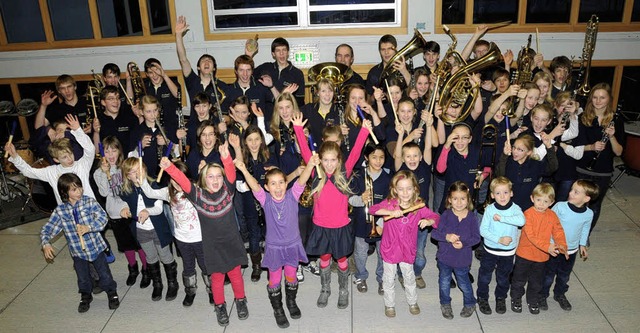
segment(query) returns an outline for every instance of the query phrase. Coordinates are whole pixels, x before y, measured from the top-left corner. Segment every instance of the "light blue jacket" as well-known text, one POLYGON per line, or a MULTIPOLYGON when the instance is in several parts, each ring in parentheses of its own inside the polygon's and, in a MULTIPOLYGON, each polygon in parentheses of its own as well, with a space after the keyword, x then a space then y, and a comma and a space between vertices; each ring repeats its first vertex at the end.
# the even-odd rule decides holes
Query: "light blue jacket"
POLYGON ((488 206, 485 210, 480 227, 480 233, 484 240, 484 247, 491 252, 505 252, 505 255, 510 255, 514 253, 518 244, 519 234, 518 227, 522 227, 525 223, 525 217, 520 207, 511 201, 509 208, 502 210, 497 208, 495 203, 488 206), (506 246, 499 243, 499 239, 504 236, 508 236, 512 238, 512 242, 506 246), (496 222, 493 218, 495 214, 500 215, 501 220, 496 222))

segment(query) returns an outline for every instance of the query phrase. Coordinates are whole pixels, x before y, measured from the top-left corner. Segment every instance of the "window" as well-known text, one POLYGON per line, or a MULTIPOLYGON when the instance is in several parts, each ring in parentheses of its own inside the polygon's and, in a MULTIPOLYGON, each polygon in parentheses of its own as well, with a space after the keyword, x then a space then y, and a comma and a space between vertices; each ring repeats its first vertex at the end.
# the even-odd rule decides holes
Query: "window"
POLYGON ((207 4, 209 15, 205 19, 208 24, 208 29, 211 34, 233 31, 244 31, 248 28, 260 28, 261 34, 265 27, 274 30, 291 29, 323 29, 375 27, 402 27, 403 9, 406 5, 407 0, 283 0, 261 1, 213 0, 208 0, 207 4))
POLYGON ((620 88, 618 103, 622 108, 622 114, 625 120, 640 120, 640 112, 637 108, 637 105, 640 105, 640 96, 637 91, 640 91, 640 67, 636 66, 624 66, 620 88))
POLYGON ((175 18, 175 0, 8 0, 0 0, 0 45, 6 51, 78 47, 86 47, 167 42, 173 42, 171 18, 175 18))
POLYGON ((543 32, 565 32, 584 31, 584 26, 593 14, 597 15, 600 22, 607 22, 599 27, 599 31, 640 31, 640 25, 631 23, 640 21, 640 0, 495 0, 436 0, 436 31, 440 31, 442 24, 454 25, 453 30, 457 33, 470 33, 475 31, 475 27, 479 24, 489 24, 510 21, 511 24, 499 28, 496 32, 500 33, 511 32, 530 32, 533 26, 543 32))

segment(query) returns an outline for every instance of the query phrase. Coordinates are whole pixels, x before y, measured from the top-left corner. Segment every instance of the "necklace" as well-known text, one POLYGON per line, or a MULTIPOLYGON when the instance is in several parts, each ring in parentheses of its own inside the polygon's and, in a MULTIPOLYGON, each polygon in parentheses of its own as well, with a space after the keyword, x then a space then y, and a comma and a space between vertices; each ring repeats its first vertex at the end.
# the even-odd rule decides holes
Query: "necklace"
POLYGON ((284 212, 286 207, 284 200, 280 203, 280 209, 278 209, 278 204, 274 199, 273 203, 274 211, 275 211, 277 215, 277 219, 280 220, 284 214, 284 212))

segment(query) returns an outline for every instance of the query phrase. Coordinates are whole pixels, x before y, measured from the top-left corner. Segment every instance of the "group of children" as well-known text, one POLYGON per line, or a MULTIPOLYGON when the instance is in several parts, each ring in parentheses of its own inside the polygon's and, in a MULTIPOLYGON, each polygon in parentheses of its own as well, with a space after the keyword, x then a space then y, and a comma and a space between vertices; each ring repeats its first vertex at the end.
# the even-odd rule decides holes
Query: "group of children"
MULTIPOLYGON (((93 144, 73 115, 65 118, 74 138, 84 151, 79 161, 74 159, 71 139, 56 139, 48 150, 56 165, 36 170, 21 159, 10 142, 6 146, 10 159, 25 176, 45 180, 54 188, 59 205, 40 233, 46 260, 54 259, 50 238, 63 229, 73 258, 81 297, 78 312, 89 310, 93 280, 107 293, 111 310, 119 307, 116 285, 106 263, 104 238, 99 234, 108 222, 129 266, 128 286, 134 285, 139 274, 136 252, 141 262, 141 288, 153 285, 152 300, 162 299, 161 262, 166 274, 166 301, 176 299, 179 287, 174 241, 182 259, 182 279, 185 290, 184 307, 193 305, 197 288, 197 262, 220 326, 230 324, 224 293, 225 279, 231 284, 239 320, 248 319, 249 313, 241 268, 252 264, 251 281, 258 282, 263 268, 269 271, 267 291, 278 327, 289 327, 285 306, 293 320, 303 315, 296 301, 303 265, 312 270, 317 260, 321 287, 316 306, 326 308, 331 294, 332 260, 337 268, 338 286, 337 308, 343 309, 349 306, 349 256, 356 265, 353 282, 359 292, 368 292, 366 263, 370 247, 376 247, 378 293, 383 296, 385 316, 395 317, 395 276, 403 286, 411 315, 420 314, 416 290, 427 287, 422 271, 428 266, 425 251, 429 235, 439 245, 436 253, 440 302, 443 318, 453 319, 450 290, 456 284, 463 294, 462 318, 472 316, 477 304, 483 314, 493 313, 488 299, 491 276, 496 270, 495 311, 504 314, 509 290, 512 311, 521 313, 523 296, 532 315, 548 308, 547 299, 555 279, 554 298, 565 311, 572 308, 566 297, 568 279, 578 253, 586 260, 589 234, 597 218, 605 182, 614 155, 620 155, 624 139, 612 115, 608 85, 595 85, 581 117, 572 99, 561 92, 552 100, 549 85, 557 83, 541 74, 533 77, 537 86, 518 87, 503 82, 505 70, 495 69, 492 80, 498 93, 485 104, 479 97, 468 116, 461 117, 463 105, 436 106, 431 114, 427 106, 436 84, 427 67, 414 75, 421 89, 405 92, 401 81, 387 80, 387 97, 379 87, 372 87, 372 98, 368 100, 365 86, 354 84, 343 89, 346 101, 338 111, 334 82, 323 77, 316 85, 319 101, 299 109, 293 85, 278 90, 269 76, 250 84, 272 90, 273 110, 263 110, 269 103, 252 103, 243 95, 229 103, 228 120, 216 120, 212 112, 216 90, 197 91, 191 101, 195 112, 187 125, 166 136, 157 120, 168 112, 157 97, 145 96, 133 108, 139 121, 123 136, 115 120, 121 115, 119 90, 106 87, 100 95, 107 116, 93 122, 93 144), (102 210, 91 188, 89 176, 97 145, 101 157, 93 177, 105 202, 102 210), (483 123, 495 128, 494 161, 483 144, 483 123), (473 249, 481 251, 476 293, 471 272, 473 249), (168 158, 182 149, 170 147, 185 139, 190 150, 181 160, 168 158), (505 116, 515 96, 521 97, 514 119, 505 116), (479 214, 488 190, 492 202, 479 214), (567 121, 548 127, 566 111, 567 121), (555 172, 565 162, 573 172, 555 172), (602 133, 608 134, 609 143, 599 140, 602 133)), ((188 82, 198 79, 181 48, 177 50, 188 82)), ((204 56, 198 63, 199 74, 215 72, 215 62, 204 56)), ((253 66, 253 60, 240 56, 235 67, 253 66)), ((475 90, 485 85, 477 75, 468 79, 475 90)), ((380 50, 395 41, 386 36, 379 43, 380 50)), ((164 73, 157 61, 150 63, 149 70, 164 73)), ((187 25, 182 18, 179 42, 187 25)))

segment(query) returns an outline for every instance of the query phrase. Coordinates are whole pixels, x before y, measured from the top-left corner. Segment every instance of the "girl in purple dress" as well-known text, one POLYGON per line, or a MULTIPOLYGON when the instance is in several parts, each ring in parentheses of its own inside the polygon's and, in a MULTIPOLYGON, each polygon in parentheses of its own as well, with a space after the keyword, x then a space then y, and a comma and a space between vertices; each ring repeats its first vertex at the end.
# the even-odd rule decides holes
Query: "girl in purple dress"
POLYGON ((308 261, 302 242, 298 226, 298 202, 313 168, 321 162, 316 154, 310 160, 294 185, 287 191, 286 175, 280 169, 274 168, 266 173, 264 186, 268 194, 248 170, 245 164, 240 160, 235 161, 236 168, 242 172, 256 199, 264 209, 266 225, 265 250, 262 266, 269 269, 269 282, 267 288, 277 325, 281 328, 289 327, 289 323, 283 309, 281 290, 281 281, 283 266, 285 275, 286 293, 286 304, 292 319, 299 319, 302 315, 296 303, 298 285, 296 271, 299 263, 308 261))

